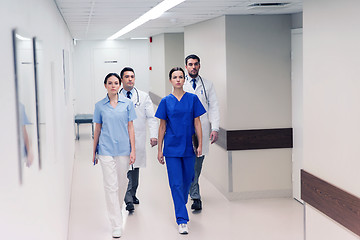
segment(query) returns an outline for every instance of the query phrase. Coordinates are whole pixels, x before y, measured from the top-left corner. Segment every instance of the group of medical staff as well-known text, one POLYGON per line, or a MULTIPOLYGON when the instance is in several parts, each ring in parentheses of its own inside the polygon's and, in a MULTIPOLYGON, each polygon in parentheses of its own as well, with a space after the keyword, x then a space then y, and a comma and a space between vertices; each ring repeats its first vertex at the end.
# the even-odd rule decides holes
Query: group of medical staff
POLYGON ((160 164, 166 164, 170 189, 174 205, 176 221, 180 234, 187 234, 189 217, 186 206, 189 193, 193 203, 191 208, 196 211, 202 210, 202 205, 199 186, 199 179, 204 158, 209 149, 209 143, 217 142, 219 127, 219 109, 215 91, 211 82, 200 77, 199 73, 200 65, 200 58, 195 55, 188 55, 185 60, 185 66, 188 76, 181 67, 172 68, 169 73, 169 80, 173 87, 172 93, 162 99, 155 114, 152 102, 148 94, 135 87, 135 72, 131 67, 126 67, 119 73, 109 73, 105 78, 104 83, 107 93, 105 98, 96 103, 93 120, 95 124, 92 161, 94 165, 100 162, 102 169, 106 203, 112 230, 112 238, 121 238, 123 231, 123 220, 121 208, 125 201, 127 211, 133 212, 135 208, 133 204, 140 204, 136 194, 139 183, 139 169, 146 166, 146 122, 149 128, 150 142, 151 147, 158 145, 158 160, 160 164), (160 127, 158 122, 156 118, 160 119, 160 127))

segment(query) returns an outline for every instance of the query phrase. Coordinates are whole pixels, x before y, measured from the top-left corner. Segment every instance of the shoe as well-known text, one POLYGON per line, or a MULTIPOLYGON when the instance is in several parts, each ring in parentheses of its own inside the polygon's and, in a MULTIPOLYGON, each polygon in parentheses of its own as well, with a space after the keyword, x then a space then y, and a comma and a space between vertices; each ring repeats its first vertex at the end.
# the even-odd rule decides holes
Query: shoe
POLYGON ((196 210, 201 210, 202 208, 202 203, 200 199, 194 199, 193 202, 192 206, 191 204, 191 209, 196 210))
POLYGON ((184 224, 179 224, 179 233, 182 234, 188 234, 188 228, 186 223, 182 223, 184 224))
POLYGON ((131 203, 127 203, 126 206, 126 210, 129 211, 134 211, 135 208, 134 207, 133 203, 129 202, 131 203))
POLYGON ((139 199, 135 196, 133 196, 133 203, 135 204, 139 204, 139 199))
POLYGON ((122 233, 121 230, 122 229, 114 229, 112 233, 113 238, 120 238, 122 233))

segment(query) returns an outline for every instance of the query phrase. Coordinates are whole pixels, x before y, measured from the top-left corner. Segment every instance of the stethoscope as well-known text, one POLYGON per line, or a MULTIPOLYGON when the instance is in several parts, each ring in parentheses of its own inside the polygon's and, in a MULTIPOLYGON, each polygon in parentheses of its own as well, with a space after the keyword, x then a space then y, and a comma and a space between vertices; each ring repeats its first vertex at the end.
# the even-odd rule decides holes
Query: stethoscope
MULTIPOLYGON (((138 91, 135 87, 133 88, 136 92, 137 98, 137 100, 135 104, 136 107, 139 107, 140 106, 139 95, 138 91)), ((119 91, 120 94, 121 92, 123 89, 123 88, 119 91)))
MULTIPOLYGON (((205 97, 207 105, 209 105, 209 101, 207 95, 205 86, 203 81, 200 75, 198 75, 200 80, 203 87, 204 93, 205 93, 205 97)), ((186 80, 188 80, 188 75, 186 75, 186 80)))

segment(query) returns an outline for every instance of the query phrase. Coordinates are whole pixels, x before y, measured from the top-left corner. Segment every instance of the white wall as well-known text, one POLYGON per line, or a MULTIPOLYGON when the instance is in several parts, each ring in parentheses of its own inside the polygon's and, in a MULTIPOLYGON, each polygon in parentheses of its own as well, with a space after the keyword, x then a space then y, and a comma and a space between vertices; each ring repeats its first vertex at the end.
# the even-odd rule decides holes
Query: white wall
MULTIPOLYGON (((290 69, 290 33, 291 19, 289 15, 279 15, 277 16, 224 16, 189 26, 185 28, 185 55, 196 53, 201 59, 201 68, 200 73, 203 77, 213 81, 219 101, 221 121, 220 126, 226 130, 236 130, 274 128, 291 128, 291 92, 290 69)), ((211 146, 210 154, 206 158, 203 173, 210 181, 230 199, 254 197, 291 196, 291 149, 264 150, 250 151, 235 151, 229 152, 217 146, 211 146)))
POLYGON ((75 86, 75 114, 88 113, 86 114, 93 113, 95 103, 100 100, 102 96, 106 94, 105 88, 103 86, 104 79, 107 73, 111 72, 115 72, 119 74, 122 69, 127 66, 131 67, 135 70, 136 82, 135 84, 138 89, 148 92, 150 88, 149 57, 149 40, 114 40, 112 41, 77 41, 75 48, 74 62, 75 86), (102 60, 97 58, 102 57, 108 60, 117 60, 118 64, 104 64, 102 60), (103 94, 100 94, 102 89, 104 89, 103 94))
POLYGON ((150 45, 150 64, 152 68, 152 71, 150 71, 150 81, 151 83, 149 92, 150 91, 160 97, 164 97, 166 94, 165 84, 168 78, 166 73, 165 64, 165 36, 164 34, 160 34, 152 37, 152 42, 150 45))
MULTIPOLYGON (((358 26, 360 19, 358 12, 360 8, 360 2, 356 0, 337 1, 333 0, 320 0, 316 1, 304 0, 304 9, 303 47, 304 55, 304 134, 304 169, 314 175, 360 198, 360 190, 359 186, 360 178, 359 172, 360 166, 359 158, 360 154, 359 142, 360 124, 360 110, 359 106, 360 98, 359 63, 360 43, 360 30, 358 26)), ((306 239, 310 240, 322 238, 327 239, 360 239, 338 224, 333 223, 331 219, 314 210, 307 207, 306 224, 306 239), (325 229, 321 226, 332 226, 325 229)))
POLYGON ((165 95, 167 95, 171 93, 173 88, 169 80, 168 74, 170 70, 174 67, 181 67, 186 71, 184 67, 184 34, 182 33, 166 33, 165 36, 165 71, 167 79, 165 86, 165 95))
POLYGON ((151 81, 150 91, 160 97, 164 97, 172 92, 172 87, 169 81, 168 74, 171 68, 176 67, 184 67, 184 33, 164 33, 152 37, 152 42, 150 45, 150 65, 152 66, 152 70, 150 74, 150 83, 151 81))
POLYGON ((71 81, 66 93, 69 98, 65 98, 64 89, 64 83, 62 71, 62 52, 64 48, 70 55, 70 77, 72 77, 71 71, 72 41, 67 29, 53 1, 41 0, 14 0, 5 2, 0 10, 3 21, 0 21, 1 40, 1 61, 0 100, 2 116, 0 123, 1 134, 0 143, 2 158, 0 172, 0 228, 1 236, 5 239, 27 239, 31 240, 54 239, 63 240, 67 238, 67 230, 69 214, 70 188, 74 151, 73 107, 70 100, 72 93, 71 81), (38 38, 41 42, 43 62, 38 63, 42 73, 40 77, 43 85, 45 101, 46 135, 46 147, 42 170, 33 167, 24 171, 23 185, 19 185, 15 107, 14 73, 11 32, 12 28, 16 28, 38 38))
POLYGON ((227 116, 228 130, 237 129, 253 129, 282 128, 291 127, 291 90, 290 71, 291 67, 290 56, 291 45, 290 36, 290 29, 291 19, 289 15, 279 15, 271 16, 226 16, 226 34, 227 84, 232 86, 227 91, 227 98, 228 112, 227 116))
POLYGON ((293 151, 292 157, 293 169, 292 173, 293 189, 293 197, 302 203, 301 196, 301 179, 300 172, 302 168, 303 154, 303 42, 302 40, 303 36, 302 29, 292 29, 291 34, 291 47, 292 51, 291 56, 291 72, 292 94, 292 116, 293 138, 293 151))
MULTIPOLYGON (((226 16, 227 76, 227 84, 232 87, 227 89, 227 100, 228 112, 227 116, 228 130, 287 128, 291 128, 291 105, 290 56, 290 33, 291 19, 289 15, 273 15, 269 16, 226 16)), ((267 150, 232 151, 233 179, 233 194, 242 197, 263 197, 290 196, 292 187, 291 178, 291 149, 271 149, 267 150)))

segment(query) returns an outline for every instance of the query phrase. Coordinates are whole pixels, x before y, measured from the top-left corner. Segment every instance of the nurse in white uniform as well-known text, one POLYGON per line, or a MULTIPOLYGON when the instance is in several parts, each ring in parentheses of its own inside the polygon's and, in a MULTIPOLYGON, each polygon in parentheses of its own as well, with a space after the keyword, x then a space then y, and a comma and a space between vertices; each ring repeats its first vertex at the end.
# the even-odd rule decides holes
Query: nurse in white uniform
POLYGON ((129 164, 133 164, 136 158, 135 141, 135 136, 133 124, 133 120, 136 119, 136 115, 133 102, 119 94, 118 94, 121 82, 119 74, 111 73, 105 77, 104 85, 108 92, 106 97, 102 100, 96 103, 94 112, 93 121, 95 123, 93 149, 93 160, 94 165, 100 160, 102 169, 106 203, 110 222, 113 230, 112 235, 115 239, 121 237, 122 233, 123 218, 121 208, 125 194, 128 181, 126 175, 129 168, 129 164))

